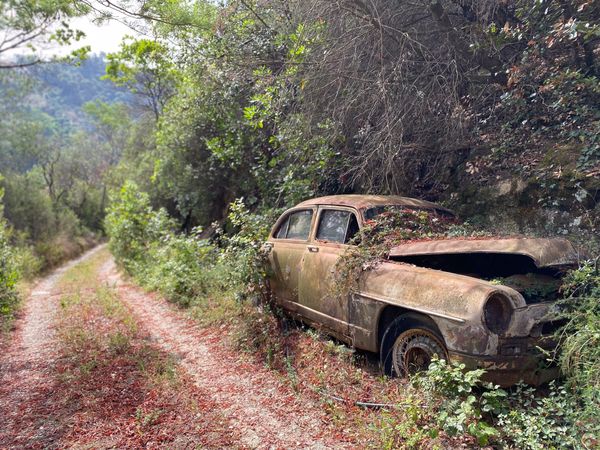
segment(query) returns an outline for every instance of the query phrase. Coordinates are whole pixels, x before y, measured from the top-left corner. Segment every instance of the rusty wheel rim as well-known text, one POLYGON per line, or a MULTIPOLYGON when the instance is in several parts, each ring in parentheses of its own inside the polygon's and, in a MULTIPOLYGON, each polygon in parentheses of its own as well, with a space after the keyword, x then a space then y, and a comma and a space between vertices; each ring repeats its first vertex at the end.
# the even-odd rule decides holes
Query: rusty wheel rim
POLYGON ((425 329, 410 329, 400 334, 394 344, 392 351, 392 360, 394 372, 399 376, 405 377, 428 369, 434 355, 447 359, 447 356, 444 345, 438 337, 430 331, 425 329))

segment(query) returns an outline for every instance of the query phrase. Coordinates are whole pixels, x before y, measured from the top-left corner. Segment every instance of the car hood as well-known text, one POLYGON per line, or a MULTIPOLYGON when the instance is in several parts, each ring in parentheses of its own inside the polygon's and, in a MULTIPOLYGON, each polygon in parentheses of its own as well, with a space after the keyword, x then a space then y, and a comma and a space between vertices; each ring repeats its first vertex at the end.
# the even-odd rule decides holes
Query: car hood
POLYGON ((569 240, 557 238, 474 238, 472 239, 449 239, 413 242, 400 245, 391 249, 389 255, 390 259, 396 257, 451 254, 476 253, 505 254, 517 254, 530 257, 538 268, 569 265, 575 265, 581 257, 569 240))

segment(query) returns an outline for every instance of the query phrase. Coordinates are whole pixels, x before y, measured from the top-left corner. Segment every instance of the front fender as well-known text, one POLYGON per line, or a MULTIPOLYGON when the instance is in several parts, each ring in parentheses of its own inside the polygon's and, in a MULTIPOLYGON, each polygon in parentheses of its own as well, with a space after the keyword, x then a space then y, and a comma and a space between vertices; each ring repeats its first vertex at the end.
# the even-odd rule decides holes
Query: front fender
POLYGON ((403 263, 386 261, 370 272, 366 272, 360 284, 358 293, 361 298, 396 306, 429 316, 437 325, 449 350, 478 355, 491 355, 497 352, 498 336, 488 330, 483 322, 482 313, 485 302, 490 295, 500 291, 510 299, 515 309, 526 306, 523 297, 517 292, 507 287, 494 285, 481 279, 430 269, 423 268, 403 263))

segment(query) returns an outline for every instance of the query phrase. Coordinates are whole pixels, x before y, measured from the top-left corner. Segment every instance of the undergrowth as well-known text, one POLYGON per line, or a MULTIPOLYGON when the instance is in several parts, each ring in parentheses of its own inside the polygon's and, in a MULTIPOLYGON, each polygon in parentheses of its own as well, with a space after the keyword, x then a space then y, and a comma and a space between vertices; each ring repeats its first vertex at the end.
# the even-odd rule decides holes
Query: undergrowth
POLYGON ((14 250, 8 243, 7 231, 5 225, 0 215, 0 333, 8 330, 14 318, 14 315, 18 306, 19 300, 16 287, 19 276, 18 268, 15 263, 15 257, 14 250))
MULTIPOLYGON (((506 390, 482 381, 483 370, 472 371, 441 361, 433 361, 428 371, 414 379, 412 383, 382 378, 369 355, 354 351, 310 329, 301 328, 281 315, 268 298, 266 256, 261 247, 273 218, 268 215, 251 215, 240 200, 231 206, 230 224, 237 233, 220 235, 212 243, 200 238, 200 230, 187 235, 176 234, 164 211, 152 211, 148 198, 130 184, 124 187, 108 215, 107 228, 111 237, 111 248, 117 259, 139 282, 151 289, 158 290, 170 300, 189 309, 202 325, 230 323, 229 332, 236 346, 273 369, 295 390, 321 403, 332 421, 342 427, 353 440, 374 448, 440 448, 458 445, 508 447, 531 449, 554 448, 592 448, 598 445, 599 371, 598 343, 600 291, 598 264, 587 264, 567 277, 562 292, 568 307, 563 308, 568 321, 560 336, 562 351, 559 362, 565 378, 539 390, 522 385, 506 390), (380 409, 360 408, 359 404, 383 403, 380 409)), ((338 265, 338 281, 356 280, 363 271, 375 267, 392 247, 408 240, 438 239, 446 236, 476 238, 485 234, 436 214, 403 209, 381 213, 356 237, 356 249, 343 257, 338 265)))

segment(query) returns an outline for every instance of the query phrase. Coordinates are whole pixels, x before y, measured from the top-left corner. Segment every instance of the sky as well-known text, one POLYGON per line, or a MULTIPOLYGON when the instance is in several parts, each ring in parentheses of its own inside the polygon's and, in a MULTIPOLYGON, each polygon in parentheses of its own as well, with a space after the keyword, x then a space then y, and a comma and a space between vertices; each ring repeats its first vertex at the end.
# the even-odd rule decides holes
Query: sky
POLYGON ((120 22, 113 20, 105 23, 101 26, 92 23, 89 17, 83 17, 73 20, 70 25, 74 29, 78 29, 82 31, 86 34, 85 38, 75 43, 69 48, 65 47, 60 49, 55 49, 61 54, 68 53, 73 50, 90 44, 92 53, 98 53, 102 52, 106 53, 118 51, 123 37, 127 35, 136 35, 133 30, 120 22))
POLYGON ((87 36, 76 43, 75 41, 71 46, 63 47, 56 47, 46 50, 46 54, 55 55, 65 55, 78 48, 89 45, 92 53, 107 53, 119 51, 121 40, 126 36, 140 36, 134 30, 122 23, 116 20, 112 20, 105 22, 101 25, 94 24, 89 16, 85 16, 74 19, 70 23, 70 28, 83 31, 87 36))
MULTIPOLYGON (((93 22, 91 16, 85 16, 73 19, 69 23, 70 27, 75 30, 80 30, 84 32, 86 36, 79 41, 75 42, 68 46, 62 46, 47 41, 47 35, 35 43, 38 52, 44 59, 56 56, 65 56, 75 50, 87 45, 91 46, 91 53, 107 53, 119 51, 121 40, 127 35, 139 37, 141 35, 124 24, 116 20, 104 21, 101 26, 93 22)), ((8 59, 17 57, 21 55, 31 55, 31 50, 25 46, 4 52, 3 56, 8 59)))

